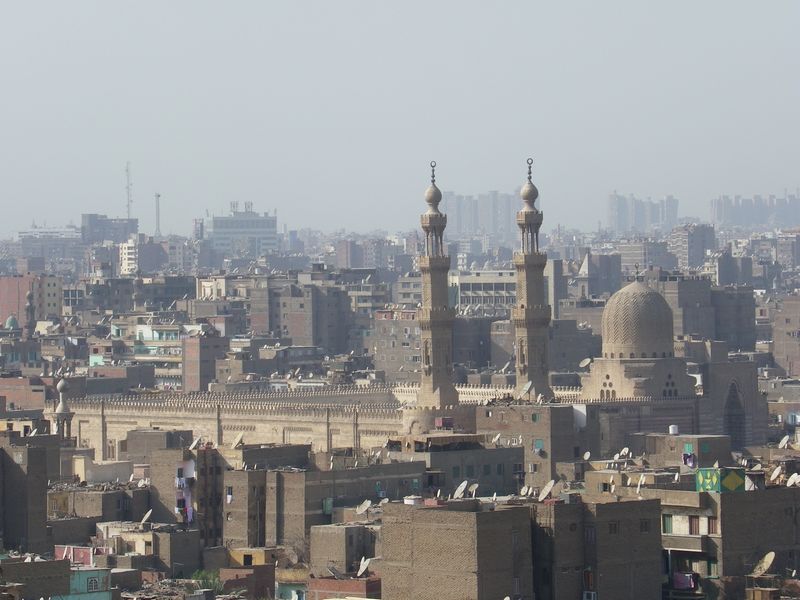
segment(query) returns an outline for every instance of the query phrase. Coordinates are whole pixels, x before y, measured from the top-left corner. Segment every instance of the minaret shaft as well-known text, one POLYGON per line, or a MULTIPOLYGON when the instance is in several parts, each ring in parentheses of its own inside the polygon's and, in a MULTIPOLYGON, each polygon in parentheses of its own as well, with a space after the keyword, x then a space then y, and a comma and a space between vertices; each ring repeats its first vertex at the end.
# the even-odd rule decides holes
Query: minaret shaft
POLYGON ((516 378, 517 392, 521 393, 527 389, 534 398, 541 394, 546 398, 552 398, 552 391, 549 384, 548 351, 549 327, 551 316, 551 307, 547 304, 544 281, 544 271, 548 257, 539 248, 539 233, 543 220, 543 213, 534 207, 538 192, 530 179, 532 160, 528 159, 528 180, 522 188, 521 195, 524 202, 523 209, 517 213, 517 222, 521 236, 521 249, 514 254, 513 261, 517 276, 516 301, 511 317, 515 328, 516 366, 516 378))

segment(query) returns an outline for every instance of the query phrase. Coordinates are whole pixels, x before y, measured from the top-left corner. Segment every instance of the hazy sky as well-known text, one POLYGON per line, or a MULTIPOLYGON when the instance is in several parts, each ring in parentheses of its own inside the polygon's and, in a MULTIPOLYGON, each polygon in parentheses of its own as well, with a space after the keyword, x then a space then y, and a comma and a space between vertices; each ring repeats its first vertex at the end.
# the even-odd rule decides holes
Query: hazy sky
POLYGON ((0 233, 5 236, 32 223, 62 225, 86 212, 125 215, 125 161, 132 162, 136 215, 145 231, 153 231, 153 192, 162 193, 162 231, 189 234, 192 217, 226 210, 230 201, 252 200, 257 210, 278 210, 279 226, 395 230, 417 226, 431 158, 437 160, 440 187, 462 193, 513 189, 524 180, 526 156, 535 157, 535 179, 543 201, 547 229, 559 222, 589 228, 605 215, 605 199, 611 190, 657 198, 670 192, 681 199, 681 212, 706 216, 708 200, 720 194, 782 193, 799 185, 798 144, 800 137, 800 1, 683 1, 433 2, 345 2, 68 1, 4 3, 0 11, 0 201, 4 210, 0 233))

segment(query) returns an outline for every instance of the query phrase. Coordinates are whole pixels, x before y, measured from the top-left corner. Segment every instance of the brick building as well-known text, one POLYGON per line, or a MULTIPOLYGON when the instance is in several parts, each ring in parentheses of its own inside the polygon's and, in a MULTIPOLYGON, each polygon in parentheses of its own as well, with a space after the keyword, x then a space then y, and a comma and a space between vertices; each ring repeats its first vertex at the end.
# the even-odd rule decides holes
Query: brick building
POLYGON ((450 600, 494 600, 508 596, 522 600, 533 600, 533 587, 531 513, 525 506, 498 506, 496 510, 489 510, 477 500, 451 501, 443 506, 415 506, 393 503, 384 506, 382 533, 382 558, 374 567, 382 576, 382 599, 387 600, 450 600))

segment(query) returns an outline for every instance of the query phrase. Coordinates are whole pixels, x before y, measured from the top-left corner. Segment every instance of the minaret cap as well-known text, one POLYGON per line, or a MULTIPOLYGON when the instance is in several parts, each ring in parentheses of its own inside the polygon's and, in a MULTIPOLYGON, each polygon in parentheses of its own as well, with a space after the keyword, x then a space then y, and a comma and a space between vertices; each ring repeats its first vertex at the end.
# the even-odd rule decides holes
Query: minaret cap
POLYGON ((430 164, 431 170, 431 183, 425 192, 425 200, 429 207, 428 212, 431 213, 439 213, 438 206, 442 198, 442 193, 436 185, 435 182, 435 174, 436 162, 432 160, 430 164))
POLYGON ((70 412, 66 400, 65 393, 69 386, 66 380, 62 378, 56 386, 56 388, 59 394, 59 402, 54 413, 59 414, 67 414, 70 412))
POLYGON ((527 180, 521 189, 520 196, 525 205, 523 210, 534 210, 535 208, 534 204, 539 194, 538 190, 532 182, 532 169, 533 159, 531 158, 527 158, 528 172, 527 180))

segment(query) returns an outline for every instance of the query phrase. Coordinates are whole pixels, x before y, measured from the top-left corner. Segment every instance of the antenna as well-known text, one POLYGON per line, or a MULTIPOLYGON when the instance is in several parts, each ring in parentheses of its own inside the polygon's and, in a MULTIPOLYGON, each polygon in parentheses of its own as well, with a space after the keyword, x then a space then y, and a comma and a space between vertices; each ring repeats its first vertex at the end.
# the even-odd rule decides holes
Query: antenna
POLYGON ((538 502, 542 502, 548 497, 552 490, 555 484, 555 480, 550 480, 544 487, 541 491, 538 497, 538 502))
POLYGON ((127 162, 125 171, 126 175, 126 210, 127 218, 131 220, 131 215, 133 200, 133 194, 132 187, 133 189, 131 167, 130 162, 127 162))
POLYGON ((464 480, 457 488, 454 493, 453 496, 454 499, 459 499, 463 498, 464 493, 468 485, 468 480, 464 480))
POLYGON ((767 572, 770 568, 775 558, 775 551, 768 551, 763 557, 756 565, 751 573, 751 577, 759 577, 767 572))
POLYGON ((152 514, 152 509, 151 509, 147 511, 143 517, 140 522, 140 525, 144 525, 150 518, 152 514))
POLYGON ((154 236, 158 238, 162 237, 161 236, 160 223, 160 203, 161 193, 155 193, 155 215, 156 219, 155 224, 155 229, 154 236))
POLYGON ((356 577, 361 577, 367 570, 370 563, 371 559, 362 557, 360 563, 359 569, 358 569, 356 577))
POLYGON ((368 499, 366 499, 357 507, 355 511, 357 515, 361 515, 367 512, 367 511, 372 505, 372 501, 368 499))

